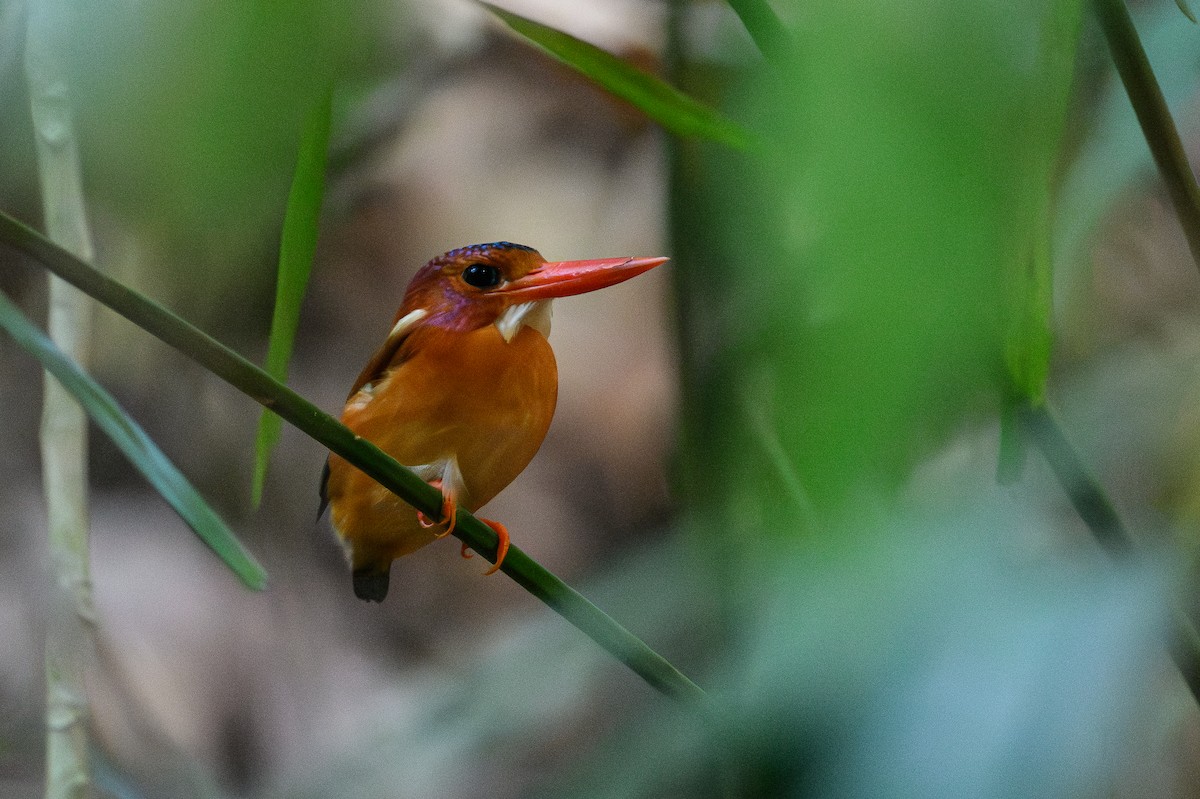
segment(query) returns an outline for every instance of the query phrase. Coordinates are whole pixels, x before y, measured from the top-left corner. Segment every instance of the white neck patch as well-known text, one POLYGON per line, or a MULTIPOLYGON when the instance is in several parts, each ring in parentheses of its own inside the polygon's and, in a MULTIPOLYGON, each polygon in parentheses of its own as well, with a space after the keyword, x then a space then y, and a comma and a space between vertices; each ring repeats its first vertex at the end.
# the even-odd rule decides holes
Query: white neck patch
POLYGON ((509 307, 497 318, 495 325, 506 342, 510 342, 523 326, 529 326, 548 338, 551 328, 552 300, 542 300, 523 303, 509 307))
POLYGON ((391 340, 397 337, 405 335, 408 332, 420 321, 429 314, 425 309, 417 309, 410 312, 398 320, 389 334, 388 339, 391 340))

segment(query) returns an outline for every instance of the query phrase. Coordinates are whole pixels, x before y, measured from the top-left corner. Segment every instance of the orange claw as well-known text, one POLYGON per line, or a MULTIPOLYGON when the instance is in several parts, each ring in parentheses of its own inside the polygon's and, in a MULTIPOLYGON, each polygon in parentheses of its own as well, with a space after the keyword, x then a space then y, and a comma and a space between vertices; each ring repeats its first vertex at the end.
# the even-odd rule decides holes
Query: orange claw
POLYGON ((457 504, 454 499, 448 496, 444 496, 440 514, 440 521, 436 522, 431 521, 423 512, 417 511, 418 519, 421 526, 427 528, 446 523, 446 529, 436 534, 435 538, 443 538, 452 533, 456 526, 457 504))
POLYGON ((497 551, 497 557, 492 567, 484 573, 485 576, 493 574, 499 570, 509 549, 510 541, 510 536, 505 526, 499 522, 492 520, 480 519, 486 524, 491 527, 498 537, 497 551))
MULTIPOLYGON (((510 536, 506 528, 502 523, 492 520, 480 518, 482 522, 489 526, 496 534, 498 538, 497 553, 497 559, 491 568, 485 572, 484 576, 493 574, 499 570, 508 551, 510 543, 510 536)), ((461 549, 462 557, 469 559, 473 556, 468 544, 464 543, 461 549)))

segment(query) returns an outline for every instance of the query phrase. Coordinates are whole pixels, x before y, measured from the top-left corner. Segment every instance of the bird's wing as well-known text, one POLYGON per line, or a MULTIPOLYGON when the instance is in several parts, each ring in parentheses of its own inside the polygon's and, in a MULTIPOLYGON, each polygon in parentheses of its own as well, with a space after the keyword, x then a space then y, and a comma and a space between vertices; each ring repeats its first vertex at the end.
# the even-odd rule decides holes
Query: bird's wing
POLYGON ((407 336, 428 313, 423 309, 417 309, 399 318, 382 346, 375 352, 357 378, 347 396, 347 401, 366 385, 375 381, 394 365, 393 361, 407 336))
MULTIPOLYGON (((347 397, 347 402, 367 385, 376 381, 390 368, 396 366, 394 362, 403 343, 407 337, 428 312, 423 309, 417 309, 406 314, 397 320, 384 343, 373 355, 355 381, 347 397)), ((319 488, 320 501, 317 516, 319 520, 330 502, 327 489, 330 471, 327 457, 320 479, 319 488)))

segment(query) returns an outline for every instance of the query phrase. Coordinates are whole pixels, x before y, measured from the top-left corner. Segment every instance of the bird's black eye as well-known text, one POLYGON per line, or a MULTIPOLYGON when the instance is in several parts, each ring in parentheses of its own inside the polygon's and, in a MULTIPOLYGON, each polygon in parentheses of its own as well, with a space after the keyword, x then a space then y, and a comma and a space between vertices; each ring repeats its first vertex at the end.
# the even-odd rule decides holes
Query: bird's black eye
POLYGON ((462 271, 462 278, 468 285, 482 289, 495 287, 501 283, 501 272, 497 267, 485 264, 471 264, 462 271))

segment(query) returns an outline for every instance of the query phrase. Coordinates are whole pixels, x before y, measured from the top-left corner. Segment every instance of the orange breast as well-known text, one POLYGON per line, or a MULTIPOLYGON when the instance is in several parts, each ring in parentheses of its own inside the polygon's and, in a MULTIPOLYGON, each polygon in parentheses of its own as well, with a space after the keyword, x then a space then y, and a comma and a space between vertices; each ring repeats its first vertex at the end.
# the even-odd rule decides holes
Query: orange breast
MULTIPOLYGON (((414 467, 456 457, 466 485, 460 504, 473 511, 494 497, 524 469, 539 448, 553 416, 557 393, 557 371, 551 347, 540 332, 525 326, 507 343, 493 324, 465 333, 426 328, 414 331, 401 349, 402 362, 368 390, 349 399, 342 422, 405 465, 414 467)), ((327 490, 334 527, 350 549, 354 568, 376 563, 379 567, 432 541, 435 532, 418 524, 415 510, 338 457, 332 455, 327 490)))

